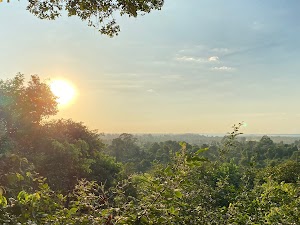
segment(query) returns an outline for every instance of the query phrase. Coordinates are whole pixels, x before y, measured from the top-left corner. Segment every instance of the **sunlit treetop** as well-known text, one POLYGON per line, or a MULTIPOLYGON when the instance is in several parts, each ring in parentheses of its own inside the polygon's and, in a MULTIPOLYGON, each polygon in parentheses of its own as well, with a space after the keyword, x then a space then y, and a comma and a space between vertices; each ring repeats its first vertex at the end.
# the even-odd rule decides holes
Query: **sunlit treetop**
POLYGON ((15 137, 18 133, 22 136, 29 135, 28 130, 33 126, 38 125, 46 118, 57 113, 57 97, 52 92, 47 84, 41 81, 37 75, 32 75, 28 82, 25 81, 24 75, 19 73, 14 78, 5 80, 0 79, 0 123, 4 129, 5 133, 11 137, 15 137))
POLYGON ((66 11, 68 16, 77 16, 82 20, 88 22, 88 26, 98 29, 101 34, 107 35, 111 37, 118 35, 120 28, 115 19, 114 16, 118 14, 121 15, 126 15, 130 17, 136 17, 144 14, 149 13, 153 10, 160 10, 164 3, 164 0, 28 0, 27 10, 36 16, 41 19, 55 20, 57 18, 61 16, 63 11, 66 11))

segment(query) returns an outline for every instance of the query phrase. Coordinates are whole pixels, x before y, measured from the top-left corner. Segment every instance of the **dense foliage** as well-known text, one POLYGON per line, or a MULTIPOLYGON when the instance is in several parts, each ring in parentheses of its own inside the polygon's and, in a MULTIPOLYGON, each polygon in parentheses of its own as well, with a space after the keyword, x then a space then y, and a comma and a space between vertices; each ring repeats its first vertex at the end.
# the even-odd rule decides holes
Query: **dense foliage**
POLYGON ((166 141, 150 143, 138 141, 132 134, 122 134, 112 140, 111 144, 104 144, 97 131, 91 131, 82 123, 66 120, 45 121, 44 118, 56 112, 55 98, 50 92, 48 87, 35 76, 26 84, 23 75, 17 75, 14 79, 0 81, 0 119, 1 123, 0 144, 0 224, 98 224, 216 224, 300 224, 300 181, 299 140, 291 144, 275 143, 267 136, 262 137, 260 141, 248 141, 244 139, 237 139, 241 123, 233 128, 233 132, 224 137, 221 141, 200 146, 174 141, 166 141))

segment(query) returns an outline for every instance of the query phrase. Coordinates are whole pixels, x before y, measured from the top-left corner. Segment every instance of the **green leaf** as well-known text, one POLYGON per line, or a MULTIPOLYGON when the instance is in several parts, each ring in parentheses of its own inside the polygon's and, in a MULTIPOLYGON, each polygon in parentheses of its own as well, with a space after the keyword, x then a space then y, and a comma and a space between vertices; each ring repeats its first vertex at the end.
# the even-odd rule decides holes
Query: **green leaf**
POLYGON ((69 210, 69 215, 72 215, 76 213, 78 209, 79 208, 74 208, 76 207, 72 208, 69 210))
POLYGON ((164 221, 166 220, 162 217, 160 217, 157 222, 160 223, 166 222, 164 221))
POLYGON ((187 147, 186 146, 186 142, 179 142, 179 145, 183 148, 187 147))
POLYGON ((208 150, 210 148, 204 148, 197 150, 195 153, 195 155, 197 155, 204 152, 208 150))
POLYGON ((183 196, 183 195, 177 188, 176 190, 175 188, 174 193, 176 197, 181 199, 183 196))
POLYGON ((207 159, 203 157, 194 156, 192 157, 187 158, 187 162, 202 162, 209 161, 207 159))
POLYGON ((24 191, 20 191, 17 197, 17 198, 20 202, 22 199, 26 199, 24 200, 28 199, 28 194, 24 191))
POLYGON ((172 206, 169 210, 170 214, 177 215, 180 213, 172 206))
POLYGON ((0 195, 0 205, 5 206, 7 206, 7 201, 5 197, 0 195))
POLYGON ((167 176, 171 176, 173 174, 172 169, 173 168, 169 165, 165 170, 165 172, 167 176))
POLYGON ((147 223, 148 221, 146 217, 144 216, 143 215, 140 219, 140 222, 147 223))
POLYGON ((29 177, 33 176, 32 175, 30 172, 26 172, 26 176, 29 177))
POLYGON ((16 172, 16 176, 18 180, 19 181, 25 180, 24 179, 24 178, 21 174, 17 173, 16 172))
POLYGON ((174 214, 175 212, 175 210, 173 206, 169 209, 169 210, 171 214, 174 214))

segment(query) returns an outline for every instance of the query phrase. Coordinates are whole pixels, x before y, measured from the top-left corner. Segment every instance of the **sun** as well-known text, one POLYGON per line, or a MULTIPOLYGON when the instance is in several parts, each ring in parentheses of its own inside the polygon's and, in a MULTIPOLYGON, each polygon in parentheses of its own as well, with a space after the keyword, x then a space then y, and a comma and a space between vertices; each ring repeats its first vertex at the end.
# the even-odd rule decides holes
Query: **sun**
POLYGON ((50 82, 50 88, 52 92, 57 98, 57 100, 56 100, 58 104, 64 106, 70 104, 74 99, 76 92, 74 87, 68 82, 64 80, 54 80, 50 82))

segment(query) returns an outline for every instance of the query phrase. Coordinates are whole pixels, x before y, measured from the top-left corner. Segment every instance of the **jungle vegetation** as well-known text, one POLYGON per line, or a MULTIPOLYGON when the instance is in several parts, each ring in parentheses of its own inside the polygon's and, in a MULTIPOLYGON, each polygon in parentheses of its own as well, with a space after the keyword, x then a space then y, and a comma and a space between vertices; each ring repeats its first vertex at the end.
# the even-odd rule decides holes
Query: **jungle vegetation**
POLYGON ((0 81, 0 224, 6 225, 25 224, 74 225, 95 224, 198 224, 300 224, 300 140, 287 144, 282 142, 276 143, 268 136, 264 136, 258 141, 249 141, 239 137, 241 124, 234 125, 232 131, 217 142, 207 143, 199 145, 176 141, 147 142, 138 140, 134 135, 125 133, 113 138, 109 144, 103 142, 102 137, 97 131, 91 130, 83 123, 65 119, 51 120, 51 116, 57 114, 57 103, 48 86, 37 76, 32 76, 27 83, 24 75, 18 74, 14 78, 0 81))

